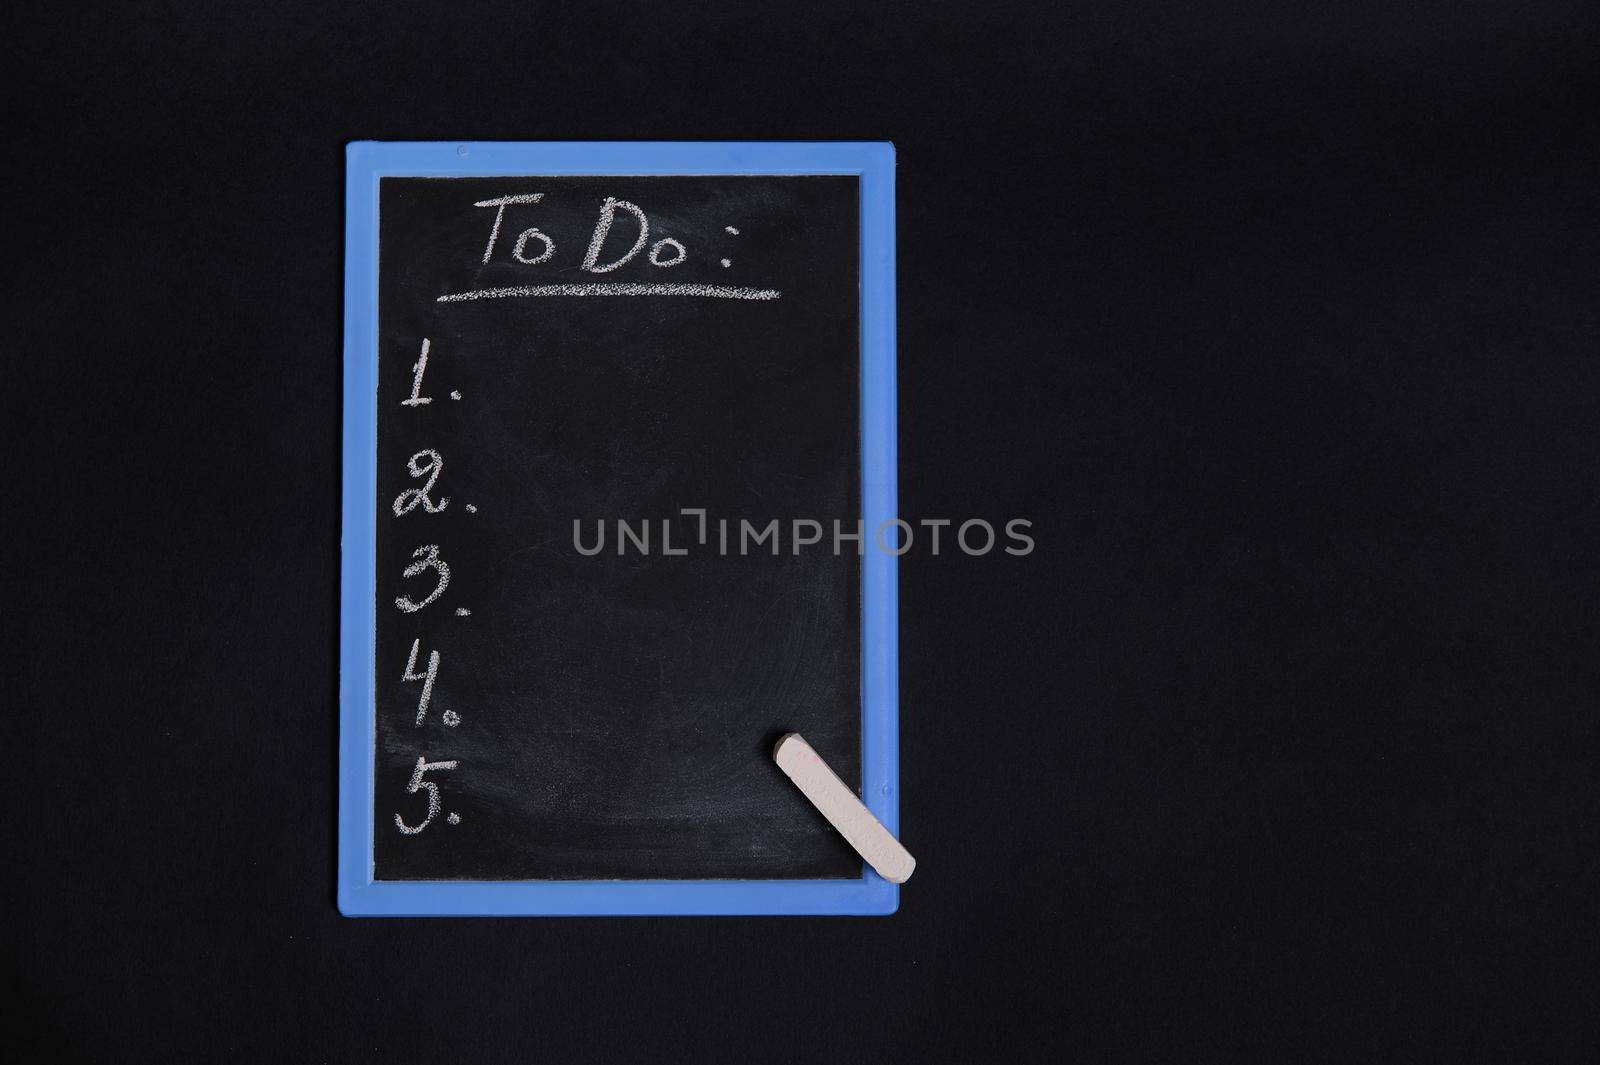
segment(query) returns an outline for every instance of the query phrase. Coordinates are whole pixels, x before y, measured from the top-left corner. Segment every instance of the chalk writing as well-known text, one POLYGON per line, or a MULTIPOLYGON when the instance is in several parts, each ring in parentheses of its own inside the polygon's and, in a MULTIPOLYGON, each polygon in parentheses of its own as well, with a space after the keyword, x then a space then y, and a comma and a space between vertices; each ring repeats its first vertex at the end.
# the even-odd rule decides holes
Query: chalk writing
MULTIPOLYGON (((405 517, 420 508, 424 514, 439 514, 447 509, 450 499, 442 494, 435 500, 433 493, 443 469, 444 461, 439 451, 427 447, 412 454, 406 464, 407 475, 424 483, 402 490, 391 503, 395 518, 405 517)), ((411 562, 402 570, 402 579, 408 580, 422 576, 425 571, 432 569, 437 580, 431 592, 418 601, 405 593, 394 598, 396 607, 407 614, 419 611, 443 595, 450 581, 450 569, 440 557, 438 544, 427 544, 413 550, 411 562)), ((457 769, 458 760, 427 761, 420 756, 405 792, 413 795, 426 790, 428 798, 428 814, 419 824, 409 824, 398 811, 394 816, 395 828, 403 835, 418 835, 434 821, 441 809, 439 785, 423 778, 428 771, 457 769)), ((425 669, 419 671, 420 636, 413 641, 401 681, 422 684, 414 721, 416 728, 425 725, 440 669, 441 655, 437 648, 428 652, 425 669)), ((411 395, 400 403, 403 407, 418 408, 431 404, 432 398, 421 394, 432 342, 424 338, 413 371, 411 395)), ((498 205, 495 228, 485 253, 485 262, 492 252, 505 207, 512 203, 537 202, 538 196, 508 197, 479 206, 498 205)), ((520 236, 513 251, 517 260, 526 262, 541 261, 524 256, 525 244, 538 230, 529 230, 520 236)), ((440 716, 446 726, 453 728, 460 724, 460 715, 449 709, 440 716)), ((454 811, 445 819, 449 825, 460 824, 460 818, 454 811)), ((456 616, 467 616, 471 611, 457 607, 456 616)), ((450 392, 452 400, 461 400, 459 390, 450 392)), ((546 248, 545 258, 554 250, 552 244, 546 248)))
POLYGON ((396 598, 395 603, 400 610, 409 613, 418 611, 441 596, 448 586, 450 574, 449 568, 439 557, 439 545, 429 544, 416 548, 412 556, 414 560, 403 569, 403 576, 407 578, 418 576, 428 569, 433 569, 437 576, 437 583, 433 591, 419 603, 403 595, 396 598))
POLYGON ((421 396, 420 391, 428 360, 430 342, 429 338, 424 338, 418 360, 413 366, 414 376, 412 391, 409 397, 401 402, 401 406, 414 407, 431 403, 431 398, 421 396))
MULTIPOLYGON (((674 269, 692 258, 688 247, 679 235, 664 236, 650 244, 651 220, 642 206, 607 195, 600 203, 598 216, 586 249, 575 265, 579 272, 597 274, 611 273, 631 262, 649 245, 646 261, 655 269, 674 269), (626 251, 611 239, 620 216, 638 229, 626 251)), ((770 288, 689 283, 632 282, 628 283, 557 283, 495 286, 436 296, 441 303, 516 297, 639 296, 678 296, 763 301, 779 299, 782 292, 770 288)), ((547 208, 542 191, 505 195, 473 202, 476 208, 493 208, 495 212, 480 264, 489 265, 495 258, 508 207, 539 205, 547 208)), ((510 259, 526 267, 547 263, 557 256, 557 243, 547 232, 536 227, 522 229, 510 250, 510 259), (528 244, 537 242, 536 253, 528 244)), ((737 237, 741 232, 736 226, 725 225, 723 231, 737 237)), ((732 268, 732 259, 725 257, 717 259, 723 269, 732 268)))
POLYGON ((401 492, 393 502, 393 512, 398 517, 409 513, 420 503, 427 513, 438 513, 444 510, 449 502, 449 497, 442 497, 436 504, 427 494, 433 487, 442 469, 443 460, 437 451, 423 450, 412 455, 408 462, 409 473, 413 478, 428 477, 426 483, 420 487, 412 488, 401 492))
POLYGON ((406 682, 422 681, 423 686, 414 723, 421 726, 426 716, 440 663, 439 651, 430 651, 428 659, 426 672, 421 674, 416 672, 416 661, 420 646, 420 637, 414 641, 402 680, 406 682))
POLYGON ((506 207, 513 204, 521 204, 536 203, 543 198, 543 193, 533 193, 506 196, 477 202, 473 205, 481 208, 492 207, 496 208, 494 221, 482 260, 482 264, 488 264, 491 260, 500 231, 506 207))
MULTIPOLYGON (((411 779, 406 788, 407 794, 415 794, 420 790, 426 790, 428 794, 428 815, 422 822, 414 826, 407 825, 398 812, 394 816, 395 825, 402 834, 412 835, 421 833, 439 813, 442 806, 442 798, 437 784, 423 779, 424 773, 434 770, 454 770, 459 763, 455 760, 440 761, 431 763, 419 756, 411 779)), ((460 822, 457 817, 451 824, 460 822)))

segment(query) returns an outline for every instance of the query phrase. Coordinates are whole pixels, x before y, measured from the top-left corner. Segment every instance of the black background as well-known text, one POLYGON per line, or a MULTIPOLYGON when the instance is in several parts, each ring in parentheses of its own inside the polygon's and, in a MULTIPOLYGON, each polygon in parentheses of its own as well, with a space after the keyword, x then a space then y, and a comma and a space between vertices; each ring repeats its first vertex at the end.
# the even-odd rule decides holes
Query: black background
POLYGON ((34 5, 6 16, 10 161, 5 264, 6 572, 5 914, 9 1031, 81 1060, 1059 1060, 1518 1058, 1588 1060, 1596 1046, 1595 708, 1600 691, 1596 173, 1596 14, 1592 4, 1154 4, 948 5, 920 2, 829 7, 582 5, 34 5), (911 517, 1032 517, 1040 545, 1029 559, 908 556, 902 570, 903 837, 920 861, 897 916, 879 920, 343 920, 332 904, 343 142, 363 138, 892 138, 898 146, 902 512, 911 517))
MULTIPOLYGON (((799 730, 855 788, 860 784, 860 561, 855 547, 832 553, 833 522, 854 531, 859 517, 859 195, 856 177, 382 179, 381 184, 377 427, 375 876, 380 879, 859 878, 863 864, 769 757, 776 736, 799 730), (767 301, 671 297, 511 298, 439 303, 438 296, 505 286, 581 282, 738 284, 782 293, 767 301), (649 218, 646 251, 599 275, 579 270, 607 196, 637 205, 649 218), (431 505, 396 517, 392 503, 411 485, 408 460, 426 447, 444 460, 431 505), (437 571, 400 579, 418 545, 433 543, 450 576, 439 598, 409 614, 393 606, 397 592, 421 601, 439 585, 437 571), (405 795, 419 759, 459 763, 429 774, 444 795, 437 820, 413 835, 396 831, 395 815, 414 828, 429 815, 427 794, 405 795), (416 723, 420 683, 403 681, 415 642, 421 673, 432 649, 441 654, 426 720, 416 723), (512 260, 517 234, 534 223, 554 243, 550 261, 531 266, 512 260), (495 212, 474 202, 539 191, 539 204, 508 206, 492 261, 482 263, 495 212), (649 241, 679 239, 685 261, 663 268, 648 262, 649 241), (423 336, 431 340, 422 391, 432 402, 406 408, 423 336), (791 521, 818 521, 828 542, 794 552, 791 521), (765 546, 741 546, 742 522, 781 525, 765 546), (619 553, 619 519, 637 534, 649 522, 649 549, 619 553), (606 536, 593 558, 574 550, 574 520, 590 549, 606 536), (707 545, 698 545, 699 521, 679 508, 705 511, 707 545), (666 556, 661 522, 670 518, 675 556, 666 556), (462 715, 454 728, 441 723, 446 708, 462 715)), ((597 262, 610 265, 632 248, 641 227, 620 209, 597 262)))

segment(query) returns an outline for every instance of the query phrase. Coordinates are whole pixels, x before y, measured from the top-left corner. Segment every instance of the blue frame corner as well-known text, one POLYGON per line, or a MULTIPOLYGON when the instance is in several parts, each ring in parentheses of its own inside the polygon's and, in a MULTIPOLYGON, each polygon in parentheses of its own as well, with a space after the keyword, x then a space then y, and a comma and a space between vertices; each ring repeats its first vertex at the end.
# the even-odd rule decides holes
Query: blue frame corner
MULTIPOLYGON (((850 174, 860 178, 861 243, 860 415, 862 516, 868 531, 896 516, 896 439, 894 149, 888 142, 777 143, 557 142, 353 142, 347 146, 340 684, 338 906, 346 916, 723 915, 888 915, 898 908, 899 888, 864 866, 861 879, 785 881, 375 881, 372 874, 375 721, 374 696, 378 225, 378 181, 385 176, 461 177, 589 175, 850 174)), ((871 548, 862 557, 862 799, 891 832, 898 834, 897 559, 871 548)))

